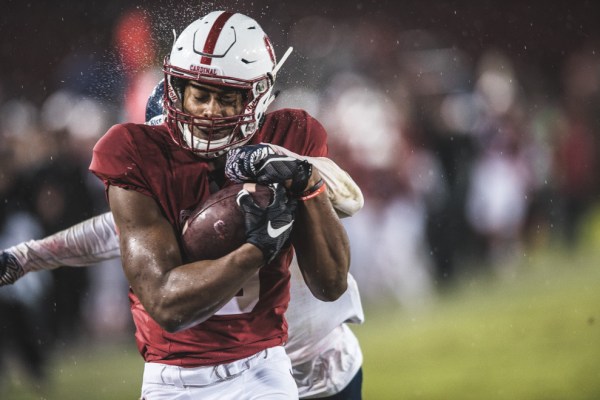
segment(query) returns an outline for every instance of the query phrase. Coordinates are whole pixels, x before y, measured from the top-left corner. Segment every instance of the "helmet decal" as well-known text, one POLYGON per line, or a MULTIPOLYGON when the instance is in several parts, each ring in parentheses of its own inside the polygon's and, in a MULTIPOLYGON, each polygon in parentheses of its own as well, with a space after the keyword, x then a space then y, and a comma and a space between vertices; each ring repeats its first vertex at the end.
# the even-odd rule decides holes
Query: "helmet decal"
POLYGON ((212 56, 214 53, 217 41, 226 23, 234 14, 230 12, 223 12, 214 22, 206 39, 203 49, 201 53, 202 57, 201 58, 200 63, 210 65, 212 60, 212 56))

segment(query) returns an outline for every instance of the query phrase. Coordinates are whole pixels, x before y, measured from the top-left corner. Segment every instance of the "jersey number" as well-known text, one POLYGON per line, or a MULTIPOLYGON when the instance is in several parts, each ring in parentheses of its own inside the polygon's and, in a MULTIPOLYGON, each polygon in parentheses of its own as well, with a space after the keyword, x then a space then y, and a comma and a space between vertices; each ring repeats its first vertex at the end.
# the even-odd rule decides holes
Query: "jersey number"
POLYGON ((246 282, 238 294, 222 307, 215 315, 227 315, 248 313, 252 311, 258 302, 260 291, 260 286, 259 273, 257 272, 246 282))

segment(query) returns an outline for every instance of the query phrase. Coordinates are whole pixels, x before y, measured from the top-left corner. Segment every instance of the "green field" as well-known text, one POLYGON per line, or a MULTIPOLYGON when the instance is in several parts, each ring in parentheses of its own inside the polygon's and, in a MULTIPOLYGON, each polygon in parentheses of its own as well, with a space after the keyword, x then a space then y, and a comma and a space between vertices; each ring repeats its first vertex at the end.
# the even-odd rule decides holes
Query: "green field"
MULTIPOLYGON (((600 250, 590 243, 586 248, 569 255, 561 251, 544 251, 524 256, 519 265, 513 267, 511 278, 495 279, 488 277, 473 278, 433 300, 421 309, 409 311, 397 307, 367 307, 367 323, 354 329, 361 341, 365 357, 364 400, 402 399, 517 399, 521 400, 584 399, 600 399, 600 250)), ((36 389, 16 370, 10 371, 0 392, 0 399, 138 399, 142 364, 132 342, 118 345, 96 345, 84 352, 72 348, 54 359, 50 383, 45 387, 36 389)))
POLYGON ((365 399, 381 400, 386 399, 545 399, 600 399, 600 253, 590 253, 573 256, 545 253, 523 263, 511 280, 494 281, 476 280, 437 300, 425 310, 410 313, 392 312, 368 312, 368 323, 356 329, 365 353, 365 399))

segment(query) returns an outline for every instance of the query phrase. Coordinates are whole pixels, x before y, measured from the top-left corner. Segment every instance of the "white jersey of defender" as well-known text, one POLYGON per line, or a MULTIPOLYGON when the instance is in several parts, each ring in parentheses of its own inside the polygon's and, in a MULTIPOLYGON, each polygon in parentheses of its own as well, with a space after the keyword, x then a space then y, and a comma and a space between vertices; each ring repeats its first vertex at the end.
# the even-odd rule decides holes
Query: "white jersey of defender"
POLYGON ((333 302, 323 302, 314 297, 305 283, 295 258, 290 267, 291 274, 290 301, 286 314, 289 340, 284 346, 292 362, 292 372, 298 388, 300 397, 304 398, 332 396, 347 386, 361 367, 363 359, 362 353, 357 339, 346 323, 363 323, 364 315, 357 285, 352 275, 348 274, 348 288, 340 298, 333 302))

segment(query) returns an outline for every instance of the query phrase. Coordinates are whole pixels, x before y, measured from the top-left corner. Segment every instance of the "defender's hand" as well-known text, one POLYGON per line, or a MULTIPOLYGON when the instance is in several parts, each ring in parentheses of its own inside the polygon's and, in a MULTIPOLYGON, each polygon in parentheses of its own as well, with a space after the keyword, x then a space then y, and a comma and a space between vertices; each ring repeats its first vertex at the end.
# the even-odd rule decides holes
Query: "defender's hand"
POLYGON ((264 257, 266 263, 270 263, 287 243, 291 233, 294 220, 294 214, 296 206, 296 200, 287 198, 286 191, 281 185, 275 184, 270 186, 274 193, 273 201, 265 209, 261 208, 256 204, 248 191, 244 189, 239 192, 236 199, 238 205, 244 214, 247 240, 247 242, 252 244, 259 248, 263 253, 264 257))
POLYGON ((15 257, 11 252, 3 251, 0 255, 0 286, 12 284, 24 275, 24 270, 15 257))

